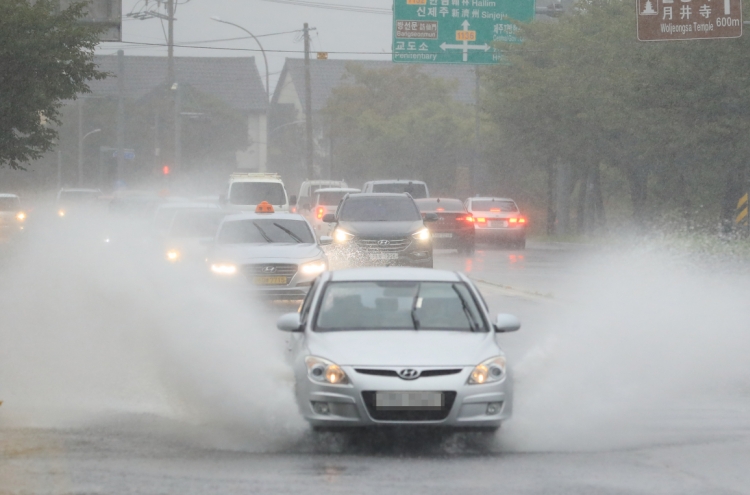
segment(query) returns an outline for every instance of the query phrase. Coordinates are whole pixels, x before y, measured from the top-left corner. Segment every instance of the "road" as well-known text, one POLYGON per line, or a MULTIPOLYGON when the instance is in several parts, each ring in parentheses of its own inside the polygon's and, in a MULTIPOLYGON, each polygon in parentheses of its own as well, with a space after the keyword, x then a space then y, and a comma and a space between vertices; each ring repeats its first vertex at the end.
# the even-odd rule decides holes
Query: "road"
POLYGON ((636 494, 750 494, 750 385, 745 360, 750 349, 747 271, 730 264, 694 263, 647 245, 618 250, 531 242, 525 251, 482 248, 471 258, 440 251, 436 267, 466 271, 478 284, 493 311, 516 313, 525 324, 520 332, 498 337, 514 367, 517 386, 514 417, 490 440, 467 434, 402 431, 350 435, 332 434, 314 436, 298 418, 292 398, 290 376, 283 362, 284 335, 274 329, 274 317, 295 307, 289 304, 256 304, 213 293, 139 260, 112 259, 98 248, 35 242, 24 253, 4 257, 0 269, 0 445, 0 494, 409 493, 636 494))

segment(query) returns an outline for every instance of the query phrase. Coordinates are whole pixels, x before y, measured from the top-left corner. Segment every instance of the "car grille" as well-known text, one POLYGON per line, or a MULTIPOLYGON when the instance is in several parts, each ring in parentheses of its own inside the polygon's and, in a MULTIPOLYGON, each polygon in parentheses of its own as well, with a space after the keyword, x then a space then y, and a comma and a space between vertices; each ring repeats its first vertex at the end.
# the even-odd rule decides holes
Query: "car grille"
MULTIPOLYGON (((461 368, 454 368, 452 369, 434 369, 422 370, 418 378, 425 378, 429 377, 451 375, 461 373, 461 368)), ((401 378, 396 370, 386 369, 371 369, 355 368, 356 372, 361 374, 378 376, 397 377, 401 378)))
POLYGON ((252 281, 257 277, 262 276, 274 277, 275 276, 285 276, 288 283, 297 272, 299 266, 295 264, 271 264, 249 264, 243 266, 243 271, 246 277, 252 281))
POLYGON ((455 401, 457 394, 455 391, 444 391, 444 406, 440 409, 428 409, 422 410, 418 409, 404 410, 378 410, 375 405, 376 395, 376 391, 362 391, 362 397, 369 414, 373 420, 380 421, 439 421, 447 418, 455 401))
POLYGON ((371 252, 400 252, 406 250, 411 243, 411 239, 407 238, 401 238, 397 239, 356 239, 355 244, 364 251, 371 252))

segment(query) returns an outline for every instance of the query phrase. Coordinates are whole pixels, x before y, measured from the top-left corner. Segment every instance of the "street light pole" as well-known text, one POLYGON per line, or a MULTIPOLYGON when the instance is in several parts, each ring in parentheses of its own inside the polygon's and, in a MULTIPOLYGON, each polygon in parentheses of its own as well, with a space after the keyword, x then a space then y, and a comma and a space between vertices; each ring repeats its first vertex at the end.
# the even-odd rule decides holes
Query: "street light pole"
POLYGON ((258 45, 261 51, 264 60, 266 77, 266 85, 267 101, 271 100, 270 99, 269 68, 266 53, 262 45, 256 36, 251 33, 250 31, 239 25, 222 19, 214 16, 210 19, 222 23, 230 25, 242 30, 254 39, 258 45))
MULTIPOLYGON (((100 132, 102 130, 99 128, 95 129, 82 136, 80 132, 82 128, 81 124, 79 119, 79 132, 78 155, 78 184, 80 188, 83 184, 83 144, 85 139, 92 134, 100 132)), ((81 107, 79 102, 79 112, 81 107)))

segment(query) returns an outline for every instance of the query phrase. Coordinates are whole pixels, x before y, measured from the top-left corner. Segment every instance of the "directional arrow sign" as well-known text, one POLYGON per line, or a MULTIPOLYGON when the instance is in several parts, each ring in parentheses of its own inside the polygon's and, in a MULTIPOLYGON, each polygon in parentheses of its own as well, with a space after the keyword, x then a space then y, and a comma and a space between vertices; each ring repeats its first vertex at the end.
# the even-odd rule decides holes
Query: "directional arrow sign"
POLYGON ((435 63, 488 64, 497 62, 501 55, 493 48, 493 43, 499 41, 515 43, 519 42, 517 22, 532 21, 536 10, 534 0, 394 0, 394 22, 393 61, 404 63, 435 63))

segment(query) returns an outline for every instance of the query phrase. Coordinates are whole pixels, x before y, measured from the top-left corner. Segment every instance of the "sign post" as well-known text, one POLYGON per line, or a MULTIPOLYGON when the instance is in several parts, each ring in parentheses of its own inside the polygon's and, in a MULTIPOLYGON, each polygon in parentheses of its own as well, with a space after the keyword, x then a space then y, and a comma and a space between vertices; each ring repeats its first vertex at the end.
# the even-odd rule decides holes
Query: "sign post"
POLYGON ((501 55, 492 45, 498 41, 517 43, 521 41, 517 33, 516 21, 527 22, 533 20, 535 13, 535 0, 394 0, 393 54, 392 61, 400 63, 447 63, 472 65, 497 63, 501 55))
POLYGON ((637 37, 639 41, 658 41, 733 38, 742 36, 742 23, 741 0, 637 0, 637 37))

